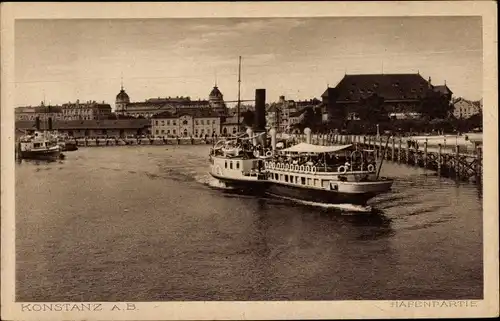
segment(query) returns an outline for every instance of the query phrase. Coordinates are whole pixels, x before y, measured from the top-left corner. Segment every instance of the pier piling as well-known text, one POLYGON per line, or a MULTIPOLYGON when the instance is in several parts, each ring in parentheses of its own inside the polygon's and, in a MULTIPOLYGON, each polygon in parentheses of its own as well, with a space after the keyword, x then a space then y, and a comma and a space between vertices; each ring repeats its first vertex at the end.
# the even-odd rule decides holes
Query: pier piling
POLYGON ((423 160, 424 168, 427 168, 428 164, 428 156, 427 152, 428 148, 428 140, 426 137, 424 144, 424 157, 423 155, 424 159, 423 160))

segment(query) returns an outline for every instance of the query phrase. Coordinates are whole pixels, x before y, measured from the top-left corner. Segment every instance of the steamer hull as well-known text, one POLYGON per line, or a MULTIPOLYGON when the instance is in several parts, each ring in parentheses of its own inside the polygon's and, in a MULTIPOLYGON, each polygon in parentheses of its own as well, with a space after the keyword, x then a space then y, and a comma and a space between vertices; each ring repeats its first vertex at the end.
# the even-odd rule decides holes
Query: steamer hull
POLYGON ((22 159, 27 159, 50 160, 57 159, 58 159, 60 155, 60 150, 57 146, 57 148, 53 148, 45 150, 38 150, 20 151, 19 153, 22 159))
POLYGON ((280 196, 297 200, 327 204, 350 204, 366 206, 368 201, 378 195, 390 191, 392 184, 392 180, 380 182, 375 182, 369 185, 361 183, 346 184, 345 182, 339 182, 331 181, 329 186, 325 188, 315 188, 308 186, 299 186, 295 184, 278 183, 270 184, 267 189, 267 193, 274 196, 280 196))

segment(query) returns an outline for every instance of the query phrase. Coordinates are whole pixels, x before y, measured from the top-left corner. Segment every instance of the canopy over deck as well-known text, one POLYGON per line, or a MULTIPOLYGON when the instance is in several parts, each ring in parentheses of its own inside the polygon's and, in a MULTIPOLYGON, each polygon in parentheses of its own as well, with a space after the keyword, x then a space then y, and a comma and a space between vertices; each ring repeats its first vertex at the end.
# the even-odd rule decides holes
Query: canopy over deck
POLYGON ((298 144, 282 150, 284 152, 308 153, 331 153, 340 151, 348 148, 352 146, 351 144, 347 145, 324 146, 320 145, 316 145, 305 143, 300 143, 298 144))

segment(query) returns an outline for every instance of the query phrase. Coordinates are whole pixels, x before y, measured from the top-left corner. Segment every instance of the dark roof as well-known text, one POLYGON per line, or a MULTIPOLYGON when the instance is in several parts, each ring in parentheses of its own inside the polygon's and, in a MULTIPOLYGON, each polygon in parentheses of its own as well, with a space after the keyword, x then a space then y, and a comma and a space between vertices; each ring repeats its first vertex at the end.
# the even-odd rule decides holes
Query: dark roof
POLYGON ((45 106, 25 107, 19 107, 15 108, 15 113, 31 113, 29 114, 36 113, 58 113, 62 112, 62 107, 58 105, 59 106, 45 106), (31 111, 26 111, 26 110, 30 110, 31 111))
POLYGON ((453 92, 446 86, 448 85, 439 85, 437 86, 433 86, 434 91, 441 92, 443 94, 453 94, 453 92))
POLYGON ((217 112, 211 109, 197 108, 189 108, 185 107, 187 108, 179 108, 176 112, 172 113, 168 111, 162 112, 151 117, 154 118, 159 119, 172 118, 176 118, 180 117, 184 115, 189 115, 195 118, 221 117, 221 115, 217 112))
POLYGON ((222 93, 220 91, 217 86, 214 86, 214 87, 210 93, 209 96, 212 97, 222 97, 222 93))
POLYGON ((179 105, 181 106, 176 106, 174 107, 185 108, 183 107, 189 108, 193 106, 197 106, 202 105, 208 106, 209 104, 208 100, 192 101, 188 100, 184 101, 179 101, 171 100, 173 101, 159 100, 154 101, 148 100, 147 101, 141 102, 132 102, 127 104, 128 107, 154 107, 159 109, 164 108, 171 108, 173 104, 174 105, 179 105))
POLYGON ((117 102, 118 100, 123 101, 127 101, 127 102, 129 101, 129 97, 127 93, 125 92, 123 88, 122 88, 116 97, 117 102))
MULTIPOLYGON (((358 101, 362 98, 375 93, 387 100, 417 100, 424 96, 429 87, 429 83, 419 74, 362 74, 358 75, 345 75, 335 88, 338 93, 337 101, 358 101)), ((327 90, 321 97, 327 97, 327 90)))
MULTIPOLYGON (((55 120, 53 123, 53 128, 56 129, 137 129, 146 127, 150 125, 150 121, 146 119, 122 119, 118 120, 77 120, 61 121, 55 120)), ((35 121, 16 121, 15 127, 21 129, 34 129, 36 125, 35 121)), ((48 126, 48 122, 41 122, 41 128, 45 130, 48 126)))
POLYGON ((152 116, 151 118, 156 119, 176 118, 178 118, 178 116, 177 115, 173 115, 172 113, 168 111, 164 111, 164 112, 159 113, 152 116))

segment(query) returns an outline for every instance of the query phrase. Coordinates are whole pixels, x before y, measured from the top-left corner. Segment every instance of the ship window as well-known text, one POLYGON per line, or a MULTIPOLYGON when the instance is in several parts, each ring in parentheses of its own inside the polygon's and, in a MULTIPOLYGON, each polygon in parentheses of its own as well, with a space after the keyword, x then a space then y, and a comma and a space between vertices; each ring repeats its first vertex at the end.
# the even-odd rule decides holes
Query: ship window
POLYGON ((306 183, 306 178, 305 177, 301 177, 301 181, 302 185, 305 185, 306 183))
POLYGON ((279 180, 279 176, 276 172, 274 175, 275 175, 275 180, 279 180))
POLYGON ((40 143, 35 143, 34 146, 36 148, 40 147, 40 143))
POLYGON ((320 186, 319 181, 318 179, 314 179, 314 186, 320 186))
POLYGON ((233 169, 233 163, 231 160, 230 165, 230 169, 233 169))
POLYGON ((285 175, 285 182, 288 182, 288 175, 285 175))
POLYGON ((225 167, 227 170, 227 161, 225 161, 225 167))
POLYGON ((236 169, 239 169, 240 167, 240 163, 238 162, 236 162, 236 169))
POLYGON ((308 185, 312 185, 312 179, 311 178, 307 178, 307 183, 308 185))

